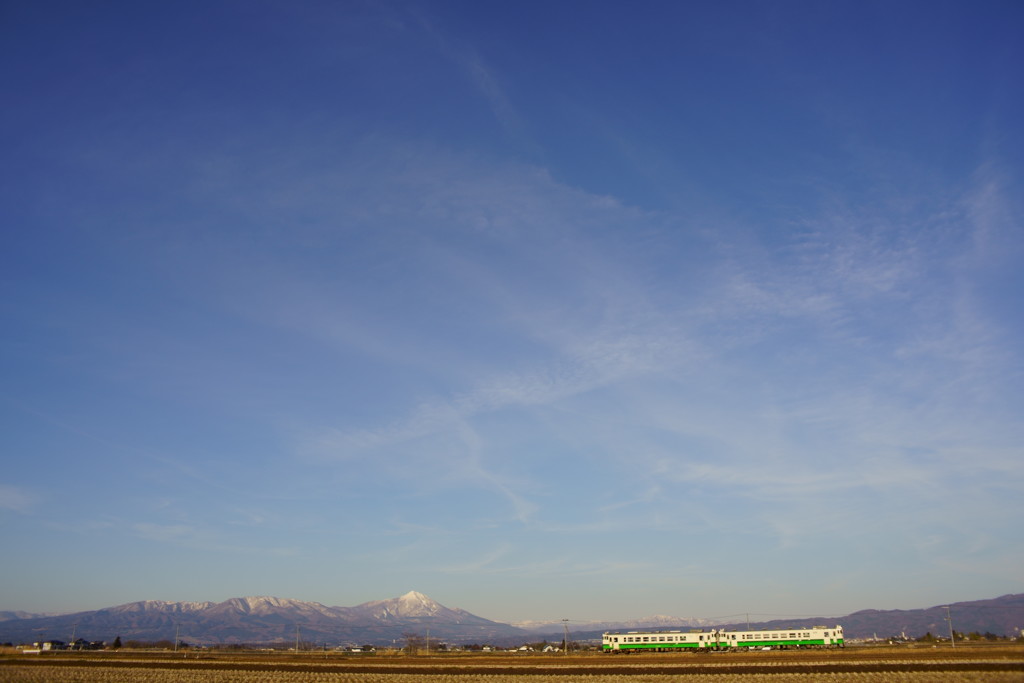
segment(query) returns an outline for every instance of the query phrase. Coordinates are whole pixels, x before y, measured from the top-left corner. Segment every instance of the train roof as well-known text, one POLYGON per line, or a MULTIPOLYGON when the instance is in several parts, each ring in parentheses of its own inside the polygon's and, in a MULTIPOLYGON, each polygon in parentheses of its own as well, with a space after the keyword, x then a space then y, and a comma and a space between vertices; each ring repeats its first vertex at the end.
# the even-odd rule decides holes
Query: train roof
POLYGON ((765 632, 815 629, 813 630, 835 629, 840 630, 844 627, 838 624, 834 626, 820 625, 809 626, 799 625, 776 626, 767 628, 735 629, 729 629, 725 628, 717 629, 713 628, 709 630, 705 629, 692 629, 685 631, 678 629, 652 629, 623 631, 619 630, 603 632, 606 635, 655 634, 666 633, 709 633, 713 632, 726 633, 757 632, 765 632))

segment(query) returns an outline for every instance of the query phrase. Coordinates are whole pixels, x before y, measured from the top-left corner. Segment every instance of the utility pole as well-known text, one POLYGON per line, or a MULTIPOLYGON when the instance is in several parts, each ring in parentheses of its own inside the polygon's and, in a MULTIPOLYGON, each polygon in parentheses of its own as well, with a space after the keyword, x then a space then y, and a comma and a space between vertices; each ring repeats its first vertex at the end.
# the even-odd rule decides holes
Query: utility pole
POLYGON ((176 623, 176 632, 174 646, 174 651, 177 652, 179 643, 179 633, 180 625, 176 623))
POLYGON ((295 629, 296 636, 295 637, 295 649, 297 655, 299 652, 299 626, 300 625, 296 624, 295 629))
POLYGON ((569 647, 568 624, 569 619, 562 619, 564 632, 564 637, 563 644, 564 654, 568 656, 569 647))
POLYGON ((950 606, 945 606, 947 614, 946 619, 949 624, 951 646, 955 647, 954 631, 953 630, 950 612, 950 606))

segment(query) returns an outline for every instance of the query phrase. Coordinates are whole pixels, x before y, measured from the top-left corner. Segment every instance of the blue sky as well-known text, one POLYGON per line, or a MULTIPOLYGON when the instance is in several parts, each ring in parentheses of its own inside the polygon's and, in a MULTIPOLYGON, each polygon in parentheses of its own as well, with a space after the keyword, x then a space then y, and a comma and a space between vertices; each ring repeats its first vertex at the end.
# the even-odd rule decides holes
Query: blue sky
POLYGON ((144 599, 211 600, 266 594, 347 606, 415 591, 496 620, 845 613, 862 608, 913 608, 1024 591, 1024 339, 1021 175, 1024 171, 1024 6, 1015 2, 557 2, 97 2, 5 2, 0 13, 3 248, 0 252, 0 447, 1 609, 70 612, 144 599))

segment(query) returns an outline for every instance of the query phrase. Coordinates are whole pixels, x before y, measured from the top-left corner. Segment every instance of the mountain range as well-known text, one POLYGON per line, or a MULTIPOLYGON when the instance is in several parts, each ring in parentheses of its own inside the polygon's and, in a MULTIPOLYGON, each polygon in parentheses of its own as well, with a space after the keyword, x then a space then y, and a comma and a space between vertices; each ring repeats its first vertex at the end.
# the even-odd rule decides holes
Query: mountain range
POLYGON ((448 608, 415 590, 397 598, 370 602, 353 607, 330 607, 314 602, 272 597, 251 597, 233 598, 220 603, 198 602, 139 601, 99 610, 52 616, 16 616, 25 613, 0 612, 0 641, 34 642, 51 639, 67 640, 73 632, 88 640, 112 640, 119 635, 123 640, 155 641, 178 638, 194 644, 273 643, 300 641, 317 644, 405 644, 405 633, 416 633, 422 638, 428 629, 432 639, 454 642, 490 642, 525 634, 521 629, 473 615, 465 610, 448 608))
MULTIPOLYGON (((37 642, 49 639, 69 641, 74 633, 87 640, 155 641, 176 639, 193 644, 272 643, 302 643, 319 645, 404 645, 408 635, 456 644, 477 643, 507 645, 542 639, 561 640, 563 622, 522 622, 510 624, 485 619, 458 608, 449 608, 420 593, 411 591, 400 597, 364 603, 353 607, 330 607, 314 602, 272 597, 233 598, 220 603, 143 601, 91 611, 57 615, 44 615, 0 610, 0 642, 37 642)), ((847 638, 899 635, 918 637, 929 631, 937 636, 949 632, 945 606, 914 610, 864 610, 845 616, 751 623, 752 627, 777 628, 817 624, 843 624, 847 638)), ((956 631, 1017 636, 1024 625, 1024 593, 992 599, 950 604, 950 612, 956 631)), ((600 638, 602 631, 650 628, 684 628, 720 626, 707 620, 660 615, 620 622, 569 622, 572 639, 600 638)), ((745 622, 727 627, 745 628, 745 622)))

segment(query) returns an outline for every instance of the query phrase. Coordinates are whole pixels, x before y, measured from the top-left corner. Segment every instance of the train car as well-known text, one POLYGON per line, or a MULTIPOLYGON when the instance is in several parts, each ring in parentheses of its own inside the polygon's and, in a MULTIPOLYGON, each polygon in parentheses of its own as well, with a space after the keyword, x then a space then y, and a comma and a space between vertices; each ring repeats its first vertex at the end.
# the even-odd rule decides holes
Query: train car
POLYGON ((844 647, 843 626, 832 627, 821 626, 764 630, 734 631, 727 630, 647 631, 607 632, 603 634, 602 651, 611 653, 630 652, 649 652, 686 651, 701 652, 748 649, 819 647, 844 647))
POLYGON ((649 631, 607 632, 603 634, 603 652, 613 652, 654 651, 658 652, 684 650, 698 650, 717 649, 718 645, 717 631, 692 630, 688 632, 678 631, 649 631))
POLYGON ((718 631, 720 649, 816 647, 844 647, 844 639, 842 626, 838 625, 834 627, 818 626, 807 628, 784 628, 765 630, 735 631, 718 631))

